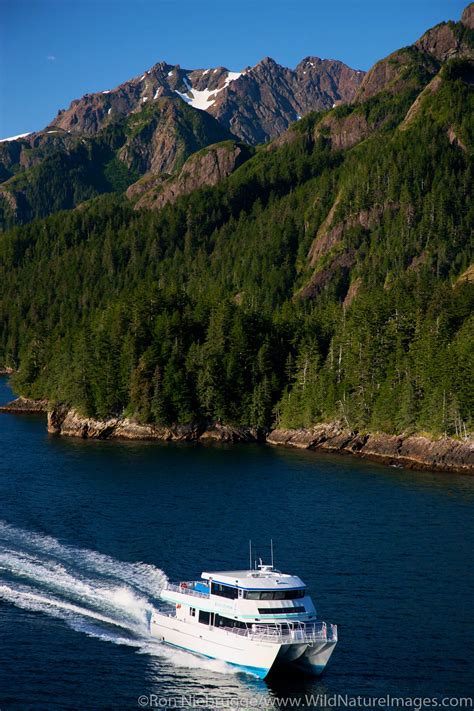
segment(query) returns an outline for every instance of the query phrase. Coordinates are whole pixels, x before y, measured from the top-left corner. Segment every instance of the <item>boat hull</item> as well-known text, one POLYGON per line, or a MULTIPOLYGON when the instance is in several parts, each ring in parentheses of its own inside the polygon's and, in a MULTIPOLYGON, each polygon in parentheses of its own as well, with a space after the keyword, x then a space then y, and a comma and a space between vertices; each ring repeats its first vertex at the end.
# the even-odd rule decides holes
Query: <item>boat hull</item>
POLYGON ((299 668, 313 675, 321 675, 337 642, 326 642, 306 644, 297 641, 284 643, 278 640, 261 640, 215 627, 189 623, 174 616, 158 613, 154 613, 150 621, 150 632, 152 636, 167 644, 210 658, 221 660, 239 669, 262 679, 266 677, 273 667, 282 665, 299 668))
POLYGON ((281 655, 281 651, 275 663, 289 663, 304 672, 313 676, 320 676, 323 672, 333 652, 337 642, 335 641, 327 641, 329 642, 314 643, 305 645, 306 648, 297 656, 296 651, 290 652, 292 659, 287 659, 281 655))
POLYGON ((152 636, 170 645, 196 653, 209 658, 221 660, 246 672, 261 678, 265 678, 272 666, 282 645, 274 642, 254 641, 247 637, 227 632, 218 628, 188 623, 171 616, 156 613, 151 617, 150 632, 152 636))

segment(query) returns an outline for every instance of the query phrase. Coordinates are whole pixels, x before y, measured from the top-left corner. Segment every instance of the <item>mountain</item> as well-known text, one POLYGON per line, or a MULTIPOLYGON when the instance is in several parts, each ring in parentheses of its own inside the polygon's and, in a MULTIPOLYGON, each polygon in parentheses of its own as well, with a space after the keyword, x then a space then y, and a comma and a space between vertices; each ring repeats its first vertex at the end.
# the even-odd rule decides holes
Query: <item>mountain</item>
POLYGON ((239 72, 232 72, 223 67, 203 70, 188 70, 161 61, 141 76, 122 84, 113 90, 87 95, 72 102, 68 109, 60 111, 47 130, 59 129, 72 132, 93 135, 114 120, 126 116, 161 97, 177 95, 194 108, 207 111, 240 140, 252 145, 264 142, 282 133, 291 123, 310 111, 331 108, 335 102, 346 102, 352 100, 365 72, 351 69, 341 62, 308 57, 293 70, 281 66, 268 57, 255 66, 239 72))
POLYGON ((90 94, 72 102, 69 109, 61 111, 44 131, 0 141, 0 227, 6 227, 49 214, 60 209, 69 209, 101 193, 124 190, 133 182, 145 176, 150 184, 159 183, 180 168, 191 153, 215 142, 238 138, 253 145, 278 135, 302 115, 312 110, 330 108, 334 103, 351 100, 365 73, 351 69, 340 62, 307 57, 294 71, 280 66, 268 58, 251 68, 237 73, 221 67, 205 70, 187 70, 161 62, 141 76, 126 82, 113 90, 90 94))
MULTIPOLYGON (((474 80, 472 4, 459 23, 444 23, 428 31, 418 42, 383 59, 367 73, 353 102, 303 117, 270 142, 251 149, 232 138, 201 148, 170 174, 145 175, 124 194, 100 195, 81 206, 4 232, 0 238, 0 364, 18 369, 14 379, 16 390, 31 398, 45 398, 80 417, 121 420, 124 416, 154 427, 188 425, 193 428, 216 422, 257 427, 308 428, 319 422, 340 422, 344 431, 467 436, 473 430, 472 341, 474 295, 472 235, 473 222, 474 80)), ((215 118, 177 99, 179 105, 218 124, 215 118)), ((362 440, 352 436, 347 441, 355 449, 362 440)))
POLYGON ((27 221, 63 209, 69 209, 104 192, 122 191, 146 173, 165 177, 179 169, 190 155, 208 145, 229 139, 233 136, 209 114, 194 110, 176 97, 163 97, 137 111, 112 123, 92 136, 78 135, 57 129, 0 144, 0 158, 3 162, 4 182, 0 184, 0 225, 6 226, 27 221))
POLYGON ((161 209, 164 205, 173 203, 182 195, 188 194, 204 186, 214 186, 232 173, 254 154, 253 150, 244 144, 232 140, 208 146, 190 156, 179 171, 174 176, 158 175, 146 175, 128 188, 126 195, 135 202, 135 209, 161 209))

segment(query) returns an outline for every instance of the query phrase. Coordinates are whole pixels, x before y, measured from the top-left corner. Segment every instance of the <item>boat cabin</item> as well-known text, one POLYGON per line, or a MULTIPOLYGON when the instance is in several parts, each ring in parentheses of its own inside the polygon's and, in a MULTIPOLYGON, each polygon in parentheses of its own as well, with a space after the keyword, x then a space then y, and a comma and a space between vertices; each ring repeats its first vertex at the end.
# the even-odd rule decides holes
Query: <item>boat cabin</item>
POLYGON ((268 565, 260 565, 258 569, 215 572, 203 572, 200 581, 185 581, 177 585, 168 584, 161 593, 162 599, 175 605, 175 613, 178 618, 216 627, 248 629, 257 625, 276 625, 286 627, 316 621, 316 610, 303 582, 299 577, 282 573, 268 565))

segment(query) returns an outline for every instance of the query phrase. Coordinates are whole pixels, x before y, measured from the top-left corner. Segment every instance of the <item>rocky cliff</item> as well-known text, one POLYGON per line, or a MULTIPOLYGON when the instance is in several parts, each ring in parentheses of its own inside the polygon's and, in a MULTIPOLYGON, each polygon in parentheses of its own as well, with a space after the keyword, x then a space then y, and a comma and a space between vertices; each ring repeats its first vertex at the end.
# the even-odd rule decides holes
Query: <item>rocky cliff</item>
MULTIPOLYGON (((16 414, 20 414, 43 413, 47 412, 48 406, 47 400, 36 400, 28 398, 20 397, 0 407, 0 412, 16 414)), ((0 370, 0 374, 3 374, 0 370)))
POLYGON ((474 440, 458 440, 447 437, 435 440, 419 435, 391 435, 384 433, 364 433, 347 429, 339 422, 319 424, 310 429, 275 429, 269 432, 262 428, 226 425, 218 423, 160 426, 139 423, 129 418, 113 417, 103 420, 85 417, 72 408, 62 405, 49 408, 47 401, 20 397, 0 408, 0 412, 15 414, 47 413, 47 429, 50 434, 86 439, 110 440, 213 442, 229 443, 264 442, 273 445, 354 455, 389 465, 410 469, 474 474, 474 440))
POLYGON ((252 156, 253 152, 246 145, 230 141, 210 146, 190 156, 176 176, 167 178, 162 176, 148 175, 129 187, 126 195, 131 199, 138 198, 134 208, 159 209, 169 203, 174 203, 179 196, 187 194, 203 186, 213 186, 229 175, 252 156))
MULTIPOLYGON (((252 146, 277 138, 276 147, 294 139, 295 133, 286 129, 306 114, 343 105, 347 110, 331 111, 318 122, 314 137, 328 136, 334 151, 352 147, 398 117, 371 109, 366 103, 384 93, 395 95, 412 90, 414 97, 431 82, 447 59, 473 57, 473 4, 465 9, 460 22, 447 22, 430 29, 412 46, 398 50, 374 65, 368 73, 352 69, 341 62, 308 56, 293 69, 285 68, 269 57, 237 73, 222 67, 190 70, 161 61, 139 76, 113 89, 86 95, 72 102, 68 109, 62 110, 44 131, 0 142, 0 228, 42 217, 61 209, 68 209, 103 192, 123 191, 140 177, 146 177, 135 190, 144 195, 146 184, 152 191, 140 206, 158 207, 201 185, 213 185, 219 170, 196 165, 204 180, 183 180, 183 175, 164 185, 170 173, 175 173, 192 153, 215 142, 236 138, 252 146)), ((417 111, 415 105, 408 122, 417 111)), ((454 133, 453 140, 460 144, 454 133)))
POLYGON ((369 459, 388 465, 411 469, 465 473, 474 473, 474 442, 470 440, 460 441, 450 438, 432 440, 420 435, 390 435, 383 433, 363 433, 349 430, 338 423, 325 423, 317 425, 311 429, 294 430, 276 429, 267 434, 264 429, 211 423, 207 425, 179 425, 167 426, 143 425, 126 418, 112 418, 102 421, 80 416, 74 409, 58 406, 48 413, 48 431, 53 434, 82 438, 105 439, 222 442, 236 443, 243 442, 266 442, 272 445, 350 454, 369 459))
POLYGON ((0 171, 3 170, 3 181, 0 185, 0 227, 23 222, 63 209, 69 209, 99 194, 124 190, 140 176, 150 173, 163 178, 180 169, 190 155, 211 144, 232 139, 230 132, 208 113, 194 110, 175 95, 162 97, 115 123, 105 127, 95 135, 83 135, 56 129, 28 136, 15 141, 0 142, 0 171))
POLYGON ((165 96, 178 96, 192 107, 208 112, 237 137, 249 144, 262 143, 280 134, 297 118, 311 111, 329 109, 337 102, 346 102, 352 100, 364 76, 364 72, 352 69, 338 61, 307 57, 294 70, 284 67, 267 57, 256 65, 237 72, 230 71, 224 67, 189 70, 160 61, 142 75, 124 83, 114 89, 92 94, 73 101, 68 109, 60 111, 47 129, 92 135, 115 120, 122 118, 165 96))
POLYGON ((404 467, 410 469, 464 473, 474 473, 474 444, 473 440, 461 441, 450 438, 433 440, 417 435, 390 435, 383 433, 362 433, 344 428, 340 423, 319 424, 311 429, 293 430, 277 429, 272 431, 266 440, 269 444, 324 451, 346 453, 380 462, 387 465, 404 467))
POLYGON ((436 74, 441 63, 455 57, 472 59, 474 55, 474 46, 472 34, 474 10, 472 2, 464 11, 459 22, 444 22, 430 29, 418 40, 411 46, 398 50, 375 64, 365 76, 355 98, 356 103, 365 101, 383 90, 394 93, 413 82, 417 82, 422 77, 428 79, 436 74))
POLYGON ((59 406, 52 409, 48 414, 48 432, 61 435, 86 439, 104 439, 182 441, 248 442, 265 441, 265 432, 260 428, 226 426, 218 423, 163 426, 157 426, 149 424, 141 424, 127 418, 110 418, 106 420, 98 420, 81 416, 73 409, 59 406))

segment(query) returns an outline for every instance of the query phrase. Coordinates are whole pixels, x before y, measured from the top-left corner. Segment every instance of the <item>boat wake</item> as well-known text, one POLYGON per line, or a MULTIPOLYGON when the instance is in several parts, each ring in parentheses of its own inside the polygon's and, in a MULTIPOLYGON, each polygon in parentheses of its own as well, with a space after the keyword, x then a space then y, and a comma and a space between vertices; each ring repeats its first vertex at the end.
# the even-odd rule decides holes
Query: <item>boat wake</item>
POLYGON ((149 636, 149 622, 159 591, 168 580, 164 571, 150 564, 121 562, 103 554, 62 544, 54 538, 22 530, 0 521, 0 600, 26 610, 37 612, 62 620, 72 629, 109 642, 133 647, 139 652, 163 657, 174 664, 191 668, 204 668, 217 672, 229 673, 232 668, 222 662, 207 661, 181 650, 172 650, 149 636))

